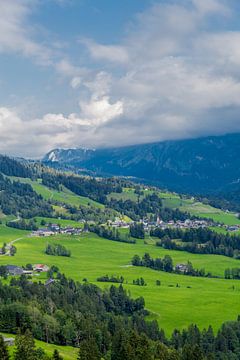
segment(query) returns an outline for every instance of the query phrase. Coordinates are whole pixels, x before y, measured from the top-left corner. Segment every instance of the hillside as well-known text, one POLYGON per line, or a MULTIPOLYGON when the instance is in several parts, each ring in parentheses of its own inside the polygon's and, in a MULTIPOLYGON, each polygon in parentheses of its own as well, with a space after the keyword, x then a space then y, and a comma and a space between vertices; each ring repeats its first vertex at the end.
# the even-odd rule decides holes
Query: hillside
POLYGON ((43 162, 56 166, 75 167, 76 169, 87 170, 102 175, 132 176, 158 185, 175 191, 195 193, 207 193, 219 191, 227 191, 238 188, 238 184, 240 176, 240 164, 238 155, 240 150, 240 134, 230 134, 225 136, 201 138, 197 139, 164 142, 118 148, 92 150, 72 149, 65 150, 61 149, 57 149, 50 152, 43 158, 43 162))
MULTIPOLYGON (((65 359, 77 359, 79 346, 85 347, 85 341, 90 336, 99 355, 93 359, 115 359, 114 355, 108 356, 122 342, 114 337, 116 327, 127 334, 127 339, 145 334, 144 341, 151 344, 146 351, 165 344, 166 351, 173 352, 172 332, 177 328, 184 345, 186 332, 191 339, 191 328, 185 331, 192 323, 197 324, 202 343, 205 335, 204 329, 211 325, 215 335, 225 321, 232 321, 233 327, 237 326, 236 318, 239 314, 240 244, 240 221, 237 214, 211 206, 205 198, 203 202, 197 197, 164 191, 156 187, 136 183, 121 178, 93 178, 68 172, 62 172, 36 164, 20 161, 14 162, 14 171, 11 170, 11 158, 8 166, 0 176, 1 181, 0 206, 1 211, 0 232, 0 290, 4 288, 4 300, 0 308, 0 333, 15 333, 19 316, 27 320, 28 326, 39 345, 50 355, 56 347, 65 359), (4 271, 7 265, 15 266, 22 271, 29 271, 27 276, 7 275, 4 271), (45 264, 50 271, 38 273, 30 269, 37 264, 45 264), (189 267, 186 272, 176 271, 178 264, 189 267), (4 198, 8 199, 13 206, 6 212, 4 198), (135 257, 149 260, 136 265, 133 261, 135 257), (66 297, 63 303, 59 302, 59 293, 66 297), (83 301, 78 301, 79 291, 83 301), (100 320, 98 316, 99 310, 102 315, 100 320), (126 294, 131 294, 131 298, 126 298, 126 294), (15 295, 16 291, 18 295, 18 304, 15 295), (25 174, 25 167, 30 172, 25 174)), ((181 359, 182 347, 176 347, 177 360, 181 359)), ((158 355, 152 355, 152 359, 159 359, 158 355)), ((214 341, 218 342, 217 334, 214 341)), ((162 357, 167 360, 172 358, 162 357)))

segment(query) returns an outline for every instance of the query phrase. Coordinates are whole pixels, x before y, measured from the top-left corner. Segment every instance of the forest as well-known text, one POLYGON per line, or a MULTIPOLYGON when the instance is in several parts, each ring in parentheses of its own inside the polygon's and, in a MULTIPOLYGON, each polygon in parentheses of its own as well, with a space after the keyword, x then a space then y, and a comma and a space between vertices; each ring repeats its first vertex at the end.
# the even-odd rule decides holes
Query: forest
MULTIPOLYGON (((121 285, 118 287, 110 286, 109 290, 102 291, 97 287, 86 282, 82 285, 58 273, 55 282, 48 286, 38 282, 31 283, 23 274, 19 279, 11 279, 9 286, 0 283, 1 302, 0 307, 0 331, 19 334, 16 340, 17 349, 14 360, 31 360, 50 359, 41 351, 36 349, 31 335, 48 343, 67 344, 79 348, 79 354, 78 359, 89 360, 100 360, 101 358, 113 360, 212 360, 235 360, 240 358, 240 321, 235 321, 223 324, 220 330, 215 335, 211 326, 201 331, 196 325, 190 325, 187 330, 174 330, 170 338, 166 338, 156 321, 145 321, 144 317, 148 313, 144 308, 144 298, 131 299, 121 285)), ((6 354, 0 359, 8 359, 6 347, 0 337, 0 354, 6 354)), ((59 359, 57 352, 51 359, 59 359)))
POLYGON ((211 254, 226 255, 224 256, 239 258, 240 252, 240 236, 227 233, 218 233, 208 228, 202 228, 194 229, 194 228, 183 230, 179 229, 169 228, 163 229, 158 228, 151 230, 151 236, 155 236, 162 239, 156 243, 157 246, 161 246, 167 249, 176 250, 180 250, 187 251, 192 253, 207 254, 211 254), (176 239, 179 239, 183 242, 180 244, 175 242, 176 239))

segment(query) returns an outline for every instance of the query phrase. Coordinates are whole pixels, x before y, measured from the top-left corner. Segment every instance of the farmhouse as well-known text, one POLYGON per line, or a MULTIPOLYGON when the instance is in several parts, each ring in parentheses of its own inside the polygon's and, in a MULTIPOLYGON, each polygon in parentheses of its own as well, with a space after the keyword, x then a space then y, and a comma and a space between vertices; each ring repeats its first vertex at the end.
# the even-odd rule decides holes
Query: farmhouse
POLYGON ((14 276, 18 275, 22 275, 23 273, 23 269, 20 267, 13 265, 7 265, 6 268, 8 274, 14 276))
POLYGON ((46 265, 42 264, 36 264, 33 266, 33 270, 37 272, 47 272, 49 269, 50 268, 46 265))
POLYGON ((188 268, 186 264, 178 264, 175 266, 175 270, 183 273, 187 271, 188 268))

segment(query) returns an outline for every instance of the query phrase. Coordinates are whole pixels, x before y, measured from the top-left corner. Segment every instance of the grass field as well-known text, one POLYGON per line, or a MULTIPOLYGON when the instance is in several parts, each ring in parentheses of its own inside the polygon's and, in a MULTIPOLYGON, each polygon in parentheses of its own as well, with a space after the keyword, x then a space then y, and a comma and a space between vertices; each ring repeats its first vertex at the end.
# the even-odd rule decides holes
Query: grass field
MULTIPOLYGON (((68 346, 61 346, 50 344, 37 340, 35 340, 35 342, 36 348, 40 348, 44 349, 44 350, 48 356, 52 356, 54 349, 58 350, 60 355, 65 359, 63 360, 72 360, 77 359, 78 351, 78 349, 68 346)), ((14 349, 15 351, 15 346, 11 346, 9 347, 9 351, 11 358, 12 359, 13 359, 14 349)), ((11 334, 4 333, 0 333, 5 337, 10 338, 15 338, 15 335, 11 334)))
POLYGON ((44 217, 36 217, 36 224, 39 226, 41 226, 41 222, 43 219, 46 223, 59 224, 64 227, 65 226, 70 226, 76 228, 81 228, 83 227, 83 223, 77 222, 77 221, 61 219, 48 218, 44 217))
MULTIPOLYGON (((138 196, 135 192, 134 188, 123 188, 123 189, 122 193, 116 193, 114 192, 109 194, 108 197, 109 201, 112 197, 113 198, 117 200, 121 200, 125 201, 127 200, 131 200, 136 202, 138 200, 138 196)), ((146 196, 152 194, 153 192, 152 190, 148 190, 143 188, 142 190, 143 194, 139 196, 139 200, 141 200, 146 196)))
POLYGON ((32 180, 27 178, 11 177, 12 180, 21 181, 21 182, 30 184, 34 190, 36 192, 41 195, 44 199, 49 200, 57 201, 57 202, 74 206, 91 206, 99 208, 104 209, 104 205, 92 200, 91 199, 87 197, 79 196, 75 194, 63 186, 61 190, 61 191, 54 190, 42 185, 41 180, 36 181, 32 181, 32 180))
POLYGON ((5 241, 6 243, 23 237, 27 235, 29 233, 26 231, 24 231, 12 228, 7 227, 3 224, 0 224, 0 247, 5 241))
POLYGON ((188 212, 192 215, 198 216, 202 218, 208 218, 214 221, 228 225, 233 225, 240 224, 240 220, 237 218, 236 214, 230 212, 226 212, 220 209, 215 208, 209 205, 204 204, 200 202, 197 202, 193 199, 181 199, 178 195, 174 194, 166 193, 165 196, 161 192, 160 196, 163 200, 164 206, 172 208, 178 208, 182 211, 188 212))
MULTIPOLYGON (((182 252, 165 250, 161 248, 138 241, 135 245, 115 242, 100 238, 93 234, 86 234, 79 236, 60 236, 48 238, 30 238, 26 237, 17 243, 17 254, 12 258, 0 257, 0 265, 9 264, 25 265, 27 263, 43 263, 58 266, 60 270, 68 276, 76 280, 86 278, 91 282, 96 282, 96 277, 104 275, 123 275, 128 284, 124 285, 134 297, 143 296, 146 302, 146 306, 152 313, 151 318, 156 318, 169 336, 173 328, 183 328, 192 323, 196 323, 202 328, 212 323, 215 330, 226 320, 234 320, 240 312, 240 281, 219 279, 197 278, 181 275, 170 274, 149 269, 130 266, 132 256, 136 254, 142 255, 148 251, 152 257, 161 257, 167 254, 171 255, 175 264, 181 262, 192 261, 195 268, 205 267, 206 271, 211 271, 214 275, 223 276, 224 268, 240 266, 238 260, 216 255, 199 255, 182 252), (60 242, 70 250, 73 255, 69 258, 49 256, 43 253, 48 242, 60 242), (145 279, 147 287, 132 286, 132 281, 141 276, 145 279), (156 286, 156 280, 161 280, 161 286, 156 286)), ((109 284, 97 283, 101 287, 109 286, 109 284)))
MULTIPOLYGON (((198 202, 193 198, 189 198, 185 197, 181 198, 178 194, 174 193, 166 192, 159 191, 158 193, 163 202, 164 206, 169 207, 174 209, 178 208, 184 212, 188 212, 192 215, 198 216, 202 218, 208 218, 214 221, 228 225, 233 225, 240 224, 240 220, 236 216, 236 214, 230 212, 226 212, 220 209, 215 208, 209 205, 198 202)), ((108 195, 108 198, 114 198, 118 200, 128 200, 137 201, 138 197, 132 188, 124 188, 124 191, 121 193, 112 193, 108 195)), ((152 193, 152 190, 143 190, 143 195, 140 196, 140 201, 145 196, 152 193)))

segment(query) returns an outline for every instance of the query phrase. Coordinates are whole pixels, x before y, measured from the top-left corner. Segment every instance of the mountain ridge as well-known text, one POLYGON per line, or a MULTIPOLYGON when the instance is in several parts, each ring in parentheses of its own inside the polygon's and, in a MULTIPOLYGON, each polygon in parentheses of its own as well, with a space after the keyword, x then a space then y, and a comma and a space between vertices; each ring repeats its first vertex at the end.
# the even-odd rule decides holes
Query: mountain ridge
POLYGON ((158 142, 148 144, 136 145, 115 148, 95 149, 55 149, 48 153, 43 159, 43 163, 70 166, 76 169, 84 169, 93 172, 97 175, 105 175, 130 176, 149 181, 176 191, 199 192, 212 192, 216 191, 233 190, 239 186, 240 172, 240 160, 238 156, 240 152, 240 133, 217 136, 211 136, 194 139, 158 142), (50 155, 55 158, 53 162, 50 155))

